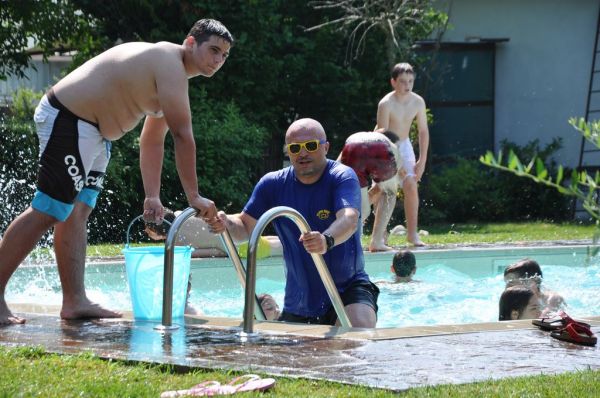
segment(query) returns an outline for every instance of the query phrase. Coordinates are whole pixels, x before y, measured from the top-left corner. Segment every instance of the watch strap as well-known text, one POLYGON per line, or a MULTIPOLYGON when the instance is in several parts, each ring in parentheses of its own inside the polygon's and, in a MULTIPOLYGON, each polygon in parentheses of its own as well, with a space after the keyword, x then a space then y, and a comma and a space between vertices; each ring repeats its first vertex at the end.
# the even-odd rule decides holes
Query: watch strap
POLYGON ((333 236, 329 233, 325 232, 327 233, 323 233, 323 235, 325 238, 327 249, 328 252, 335 244, 333 236))

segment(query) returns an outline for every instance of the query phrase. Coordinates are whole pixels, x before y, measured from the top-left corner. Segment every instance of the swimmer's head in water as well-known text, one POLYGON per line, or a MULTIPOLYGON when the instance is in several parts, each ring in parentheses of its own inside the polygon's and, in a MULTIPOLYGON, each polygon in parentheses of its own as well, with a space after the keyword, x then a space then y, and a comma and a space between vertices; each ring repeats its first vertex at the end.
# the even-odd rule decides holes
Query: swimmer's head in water
POLYGON ((262 308, 264 313, 267 320, 276 320, 280 317, 280 312, 279 307, 275 300, 271 295, 267 294, 261 294, 257 296, 258 301, 262 308))
POLYGON ((526 258, 508 266, 504 272, 504 279, 507 285, 515 285, 519 282, 525 283, 534 282, 537 286, 539 288, 543 279, 543 274, 540 266, 538 262, 532 259, 526 258))
POLYGON ((400 277, 407 277, 411 275, 416 269, 416 259, 413 253, 407 250, 397 252, 394 256, 392 265, 395 274, 400 277))
POLYGON ((541 304, 539 299, 531 289, 525 286, 514 286, 506 289, 502 294, 499 301, 499 321, 515 320, 520 319, 530 319, 539 317, 541 313, 541 304))

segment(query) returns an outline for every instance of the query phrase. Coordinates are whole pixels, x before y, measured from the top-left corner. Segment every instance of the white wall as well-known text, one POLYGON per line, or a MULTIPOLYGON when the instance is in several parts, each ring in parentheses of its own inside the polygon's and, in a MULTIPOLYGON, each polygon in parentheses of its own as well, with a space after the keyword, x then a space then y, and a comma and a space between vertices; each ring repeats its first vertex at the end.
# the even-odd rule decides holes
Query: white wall
POLYGON ((581 137, 567 122, 570 117, 584 117, 585 113, 600 0, 438 0, 438 6, 443 10, 449 10, 451 28, 445 33, 442 40, 462 42, 469 37, 496 38, 510 38, 509 42, 497 44, 496 61, 495 125, 495 143, 497 151, 501 139, 507 139, 521 145, 538 137, 543 145, 556 136, 563 136, 563 148, 555 158, 562 165, 577 166, 579 159, 581 137))

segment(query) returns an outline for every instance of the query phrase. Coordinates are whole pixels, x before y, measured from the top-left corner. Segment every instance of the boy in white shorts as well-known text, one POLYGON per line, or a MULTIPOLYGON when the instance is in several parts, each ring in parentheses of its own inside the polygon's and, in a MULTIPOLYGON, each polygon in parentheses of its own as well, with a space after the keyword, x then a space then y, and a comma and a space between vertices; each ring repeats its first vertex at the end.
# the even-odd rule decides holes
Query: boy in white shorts
MULTIPOLYGON (((419 202, 417 185, 424 173, 429 143, 429 133, 427 123, 425 100, 418 95, 412 92, 415 74, 410 63, 398 63, 392 70, 390 82, 394 90, 383 97, 378 105, 376 131, 382 132, 388 130, 394 132, 399 138, 396 143, 400 158, 400 165, 398 173, 399 183, 404 193, 404 205, 407 227, 407 241, 415 246, 424 246, 418 235, 418 212, 419 202), (417 123, 419 138, 419 158, 417 161, 409 137, 410 128, 415 118, 417 123)), ((382 219, 378 224, 386 227, 394 209, 396 200, 395 192, 391 193, 391 189, 376 186, 371 193, 376 204, 376 219, 382 219)), ((386 245, 385 238, 378 241, 372 241, 369 250, 374 251, 392 250, 386 245)))

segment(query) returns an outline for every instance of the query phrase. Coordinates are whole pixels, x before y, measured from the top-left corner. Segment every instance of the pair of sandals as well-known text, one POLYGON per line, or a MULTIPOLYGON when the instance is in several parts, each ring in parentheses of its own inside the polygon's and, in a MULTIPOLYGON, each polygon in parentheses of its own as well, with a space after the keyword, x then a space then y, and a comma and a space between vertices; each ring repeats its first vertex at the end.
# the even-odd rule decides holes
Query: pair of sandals
POLYGON ((546 331, 551 331, 551 336, 556 339, 573 343, 589 346, 595 346, 597 343, 597 338, 591 330, 590 325, 584 322, 574 320, 563 311, 560 311, 555 315, 532 320, 532 324, 546 331))
POLYGON ((276 381, 272 378, 263 378, 254 374, 248 374, 236 378, 225 384, 221 384, 217 381, 206 381, 196 385, 186 390, 165 391, 159 396, 162 398, 169 398, 191 396, 208 396, 231 395, 239 392, 260 391, 264 391, 273 387, 276 381))

